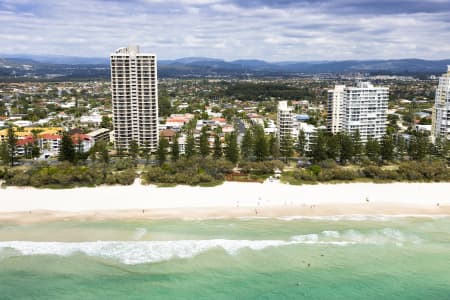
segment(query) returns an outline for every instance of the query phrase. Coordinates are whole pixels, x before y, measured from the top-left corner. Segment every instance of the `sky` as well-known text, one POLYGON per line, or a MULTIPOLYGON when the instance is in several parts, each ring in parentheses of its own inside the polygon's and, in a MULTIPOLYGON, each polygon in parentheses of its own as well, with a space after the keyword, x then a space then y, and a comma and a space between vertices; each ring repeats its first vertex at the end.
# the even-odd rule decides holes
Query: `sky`
POLYGON ((246 0, 38 0, 0 0, 0 54, 20 54, 57 55, 92 57, 108 57, 115 49, 132 44, 139 44, 143 52, 156 53, 159 59, 171 59, 185 57, 211 57, 229 60, 242 59, 262 59, 268 61, 311 61, 416 58, 431 59, 450 59, 450 0, 246 0))

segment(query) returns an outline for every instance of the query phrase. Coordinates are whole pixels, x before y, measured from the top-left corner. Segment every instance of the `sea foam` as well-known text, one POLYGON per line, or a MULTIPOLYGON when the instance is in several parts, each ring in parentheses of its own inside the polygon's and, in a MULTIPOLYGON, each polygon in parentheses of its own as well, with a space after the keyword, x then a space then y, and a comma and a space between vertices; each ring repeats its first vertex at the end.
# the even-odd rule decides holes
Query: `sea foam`
POLYGON ((337 231, 325 231, 318 233, 292 236, 289 240, 232 240, 222 239, 200 240, 154 241, 108 241, 86 242, 44 242, 16 241, 0 242, 0 258, 23 255, 48 255, 69 256, 77 253, 81 253, 90 256, 115 260, 125 264, 137 264, 161 262, 177 258, 181 259, 190 258, 213 249, 222 249, 230 255, 236 255, 242 248, 257 251, 272 247, 278 247, 294 245, 327 245, 344 246, 358 244, 382 245, 389 244, 401 246, 405 243, 417 243, 421 241, 417 236, 406 235, 395 229, 386 228, 381 230, 363 233, 355 230, 337 231))
POLYGON ((430 220, 450 218, 450 215, 432 215, 410 214, 382 215, 367 215, 353 214, 351 215, 340 215, 318 216, 293 216, 277 217, 276 219, 284 221, 306 220, 329 221, 390 221, 400 219, 412 218, 425 219, 432 219, 430 220))

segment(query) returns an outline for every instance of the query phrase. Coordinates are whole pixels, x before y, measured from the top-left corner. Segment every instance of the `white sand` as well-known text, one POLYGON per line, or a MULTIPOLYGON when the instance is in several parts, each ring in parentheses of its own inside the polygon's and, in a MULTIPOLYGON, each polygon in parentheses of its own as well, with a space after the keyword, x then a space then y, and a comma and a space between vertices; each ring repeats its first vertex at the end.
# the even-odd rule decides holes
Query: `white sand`
POLYGON ((295 186, 268 181, 263 184, 227 182, 217 187, 200 187, 180 186, 168 188, 160 188, 153 186, 142 186, 137 182, 131 186, 104 186, 92 188, 81 188, 58 190, 11 187, 0 189, 0 214, 4 215, 13 213, 42 211, 53 212, 64 212, 69 214, 92 212, 133 211, 133 216, 144 209, 154 215, 171 217, 195 216, 201 217, 216 216, 230 216, 260 215, 272 216, 317 215, 388 214, 450 214, 450 183, 401 183, 383 184, 363 183, 341 184, 326 184, 295 186))

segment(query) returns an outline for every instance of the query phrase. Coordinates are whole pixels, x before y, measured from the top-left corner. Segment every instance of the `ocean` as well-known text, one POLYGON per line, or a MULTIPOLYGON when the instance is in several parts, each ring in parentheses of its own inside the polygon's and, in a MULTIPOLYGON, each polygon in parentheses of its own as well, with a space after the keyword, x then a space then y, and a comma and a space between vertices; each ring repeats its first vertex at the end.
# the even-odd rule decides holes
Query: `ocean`
POLYGON ((31 224, 0 223, 0 299, 390 299, 450 299, 450 217, 354 217, 294 218, 264 218, 197 220, 97 221, 73 220, 31 224))

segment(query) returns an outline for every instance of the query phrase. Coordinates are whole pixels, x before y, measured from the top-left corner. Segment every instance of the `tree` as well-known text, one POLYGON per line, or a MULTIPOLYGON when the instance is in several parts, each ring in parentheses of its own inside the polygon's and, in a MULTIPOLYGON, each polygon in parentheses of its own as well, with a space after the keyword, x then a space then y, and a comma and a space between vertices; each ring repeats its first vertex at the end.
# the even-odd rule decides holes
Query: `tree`
POLYGON ((169 116, 171 112, 171 103, 168 95, 166 91, 161 89, 159 92, 158 103, 158 107, 159 115, 162 116, 169 116))
POLYGON ((438 157, 444 159, 448 159, 449 155, 450 147, 450 142, 448 139, 444 138, 437 137, 434 144, 433 150, 433 154, 438 157))
POLYGON ((353 149, 354 159, 355 161, 359 161, 360 159, 360 157, 363 151, 363 146, 359 130, 354 131, 352 134, 353 149))
POLYGON ((28 159, 32 158, 32 147, 31 143, 27 143, 23 145, 24 149, 24 157, 28 159))
POLYGON ((243 137, 241 144, 241 155, 243 159, 248 160, 250 159, 253 154, 253 138, 252 131, 249 129, 247 129, 243 137))
POLYGON ((325 134, 326 142, 326 152, 327 158, 336 161, 339 156, 340 152, 340 137, 337 135, 331 134, 327 134, 326 136, 325 134))
POLYGON ((174 139, 171 146, 171 160, 173 161, 177 161, 179 159, 180 153, 178 139, 178 133, 174 138, 174 139))
POLYGON ((116 148, 116 153, 117 157, 123 157, 124 155, 124 149, 122 147, 118 146, 116 148))
POLYGON ((280 152, 283 157, 284 157, 285 163, 287 163, 289 156, 290 158, 293 154, 293 143, 291 138, 290 135, 285 135, 281 138, 280 143, 280 152))
POLYGON ((0 142, 0 159, 4 164, 8 164, 9 162, 9 160, 8 147, 6 142, 2 142, 1 144, 0 142))
POLYGON ((102 119, 100 125, 101 128, 112 129, 112 121, 110 117, 106 116, 102 116, 102 119))
POLYGON ((97 144, 99 144, 98 151, 100 155, 100 158, 103 163, 108 164, 110 159, 109 156, 109 152, 107 148, 106 142, 102 141, 97 144))
POLYGON ((380 150, 380 145, 377 139, 369 138, 368 139, 365 146, 365 152, 367 156, 369 159, 370 160, 374 162, 379 162, 380 154, 381 148, 380 150))
POLYGON ((299 133, 297 147, 296 149, 299 156, 305 156, 307 140, 306 139, 306 135, 303 129, 301 129, 299 133))
POLYGON ((423 160, 430 151, 430 145, 429 141, 428 136, 423 133, 418 132, 411 136, 408 149, 408 153, 411 159, 416 160, 423 160))
POLYGON ((7 146, 7 156, 10 167, 14 166, 14 163, 17 162, 17 152, 16 154, 17 148, 17 142, 18 140, 16 135, 12 126, 10 126, 7 131, 7 138, 6 142, 7 146))
POLYGON ((31 151, 31 157, 34 158, 38 158, 40 155, 40 148, 38 142, 39 137, 38 136, 38 132, 34 130, 32 131, 33 137, 33 143, 31 151))
POLYGON ((339 157, 340 163, 345 165, 345 164, 353 158, 354 154, 354 146, 352 137, 345 133, 341 133, 340 135, 339 133, 340 146, 340 150, 339 157))
POLYGON ((169 143, 167 139, 162 137, 161 137, 159 141, 157 153, 157 156, 159 165, 163 165, 166 160, 167 156, 167 148, 169 147, 169 143))
POLYGON ((280 147, 277 136, 273 134, 271 134, 269 138, 269 142, 268 142, 270 150, 270 154, 272 157, 272 159, 278 159, 280 156, 280 147))
POLYGON ((213 155, 214 159, 218 159, 222 157, 223 152, 222 149, 222 145, 219 134, 216 133, 215 137, 214 138, 214 148, 213 155))
POLYGON ((233 133, 228 134, 225 136, 226 146, 225 153, 225 157, 230 161, 234 163, 237 163, 239 159, 239 151, 237 141, 237 134, 233 132, 233 133))
POLYGON ((208 132, 208 127, 206 126, 202 128, 199 141, 199 145, 200 155, 204 158, 208 156, 210 152, 208 137, 209 137, 208 132))
POLYGON ((59 158, 57 158, 61 161, 67 161, 71 163, 74 163, 76 159, 76 154, 74 144, 69 132, 64 132, 61 139, 61 144, 59 154, 59 158))
POLYGON ((87 157, 85 153, 84 152, 82 140, 81 140, 79 136, 76 141, 76 145, 74 145, 76 150, 75 153, 75 161, 85 160, 87 157))
POLYGON ((326 141, 326 137, 324 132, 319 130, 312 144, 311 155, 314 162, 317 163, 323 161, 327 159, 326 146, 327 142, 326 141))
POLYGON ((396 139, 395 140, 395 151, 397 159, 402 160, 403 160, 407 152, 407 145, 405 140, 402 135, 398 135, 396 139))
POLYGON ((383 161, 389 161, 393 160, 394 156, 394 144, 393 139, 391 135, 385 135, 382 137, 381 144, 381 157, 383 161))
POLYGON ((133 140, 132 140, 129 145, 129 149, 128 153, 132 159, 135 165, 136 165, 138 156, 139 154, 139 145, 137 141, 133 140))
POLYGON ((94 145, 90 150, 90 157, 93 162, 97 161, 95 160, 99 160, 105 164, 109 163, 109 153, 107 149, 106 142, 102 141, 98 141, 94 145))
POLYGON ((145 160, 145 164, 148 164, 150 159, 151 153, 151 148, 149 142, 145 142, 142 148, 141 149, 141 154, 140 154, 145 160))
POLYGON ((262 161, 266 160, 269 154, 268 144, 265 135, 263 127, 259 125, 253 126, 254 146, 253 153, 257 161, 262 161))
POLYGON ((391 114, 387 116, 389 123, 387 127, 387 133, 392 135, 393 134, 397 133, 399 130, 400 129, 397 123, 399 121, 399 117, 400 116, 391 114))
POLYGON ((190 132, 187 137, 185 151, 185 156, 188 158, 192 158, 196 153, 195 139, 192 133, 193 132, 190 132))

